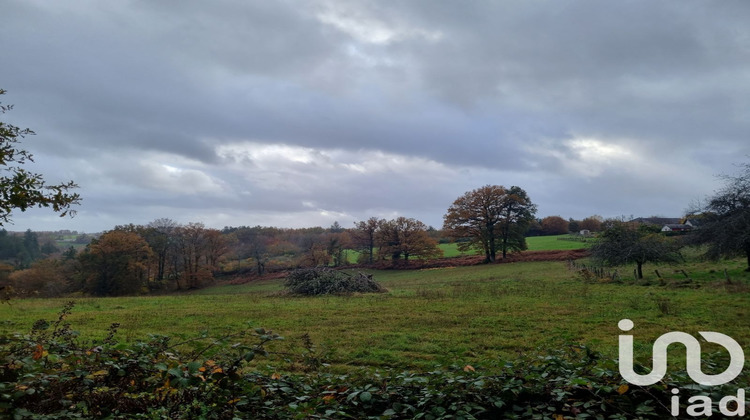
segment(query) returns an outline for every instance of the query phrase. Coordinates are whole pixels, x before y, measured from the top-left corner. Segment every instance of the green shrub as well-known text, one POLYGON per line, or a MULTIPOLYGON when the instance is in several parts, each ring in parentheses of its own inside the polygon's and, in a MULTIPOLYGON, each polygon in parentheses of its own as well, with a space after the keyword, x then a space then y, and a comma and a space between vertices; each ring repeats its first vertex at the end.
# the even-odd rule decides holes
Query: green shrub
POLYGON ((129 344, 119 343, 115 338, 117 324, 112 324, 108 335, 102 342, 85 344, 76 341, 77 335, 65 320, 73 306, 71 302, 65 307, 56 321, 37 320, 30 334, 16 334, 0 337, 0 419, 69 419, 73 418, 146 419, 232 419, 237 412, 244 418, 264 418, 267 408, 263 406, 263 386, 258 383, 259 379, 242 374, 242 369, 258 355, 267 355, 264 344, 282 338, 264 329, 243 329, 217 338, 207 333, 176 343, 166 336, 151 336, 149 340, 129 344), (247 344, 248 337, 257 343, 247 344))
POLYGON ((306 295, 341 294, 360 293, 366 293, 385 292, 385 290, 380 284, 373 280, 372 276, 360 272, 355 274, 352 274, 327 268, 308 268, 306 269, 298 269, 292 272, 286 277, 285 286, 292 293, 306 295))

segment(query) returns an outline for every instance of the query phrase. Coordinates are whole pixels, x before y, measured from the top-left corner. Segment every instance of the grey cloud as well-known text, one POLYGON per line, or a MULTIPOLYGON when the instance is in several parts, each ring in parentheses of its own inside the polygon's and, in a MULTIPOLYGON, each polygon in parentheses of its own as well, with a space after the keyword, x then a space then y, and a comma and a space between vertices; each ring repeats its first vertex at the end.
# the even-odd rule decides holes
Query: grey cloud
POLYGON ((10 117, 40 133, 28 142, 42 169, 74 177, 83 188, 85 215, 108 215, 97 220, 170 217, 169 210, 186 216, 221 214, 224 221, 255 217, 290 221, 295 214, 322 220, 339 215, 367 217, 367 212, 404 212, 437 225, 444 210, 461 192, 486 184, 522 185, 539 204, 541 213, 584 216, 590 213, 649 212, 649 207, 673 215, 715 183, 702 181, 749 153, 750 28, 750 6, 738 1, 709 4, 693 1, 679 3, 564 1, 445 2, 233 1, 202 2, 193 0, 125 3, 7 1, 0 17, 0 45, 4 52, 1 86, 10 92, 3 100, 18 105, 10 117), (257 158, 245 160, 235 171, 216 150, 240 141, 300 147, 319 153, 313 162, 266 168, 257 158), (378 151, 425 166, 373 175, 342 171, 336 164, 357 163, 351 156, 358 154, 375 159, 378 151), (157 155, 161 164, 187 160, 186 173, 200 178, 163 178, 138 166, 143 159, 157 155), (208 199, 170 182, 182 179, 188 183, 211 178, 218 191, 208 199), (294 177, 298 184, 274 190, 269 184, 294 177), (592 149, 575 148, 580 139, 596 140, 592 149), (595 158, 599 145, 605 152, 623 155, 595 158), (331 155, 335 149, 347 153, 345 162, 331 155), (432 167, 430 161, 441 165, 446 177, 432 167), (663 166, 675 173, 665 177, 663 166))

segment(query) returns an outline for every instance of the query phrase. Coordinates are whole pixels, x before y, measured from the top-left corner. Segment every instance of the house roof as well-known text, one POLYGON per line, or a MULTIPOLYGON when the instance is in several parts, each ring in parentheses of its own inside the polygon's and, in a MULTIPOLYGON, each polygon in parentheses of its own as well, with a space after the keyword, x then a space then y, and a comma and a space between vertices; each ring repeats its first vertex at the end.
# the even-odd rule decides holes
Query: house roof
POLYGON ((691 229, 691 226, 690 225, 682 224, 676 223, 678 224, 665 224, 664 226, 669 228, 673 230, 687 230, 691 229))

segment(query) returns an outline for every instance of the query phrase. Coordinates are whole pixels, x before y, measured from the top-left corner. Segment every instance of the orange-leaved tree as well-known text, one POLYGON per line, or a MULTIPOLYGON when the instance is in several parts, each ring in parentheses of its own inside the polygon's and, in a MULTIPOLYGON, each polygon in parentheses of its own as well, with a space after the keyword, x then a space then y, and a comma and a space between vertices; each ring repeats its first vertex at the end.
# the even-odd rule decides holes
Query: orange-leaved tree
POLYGON ((378 251, 381 256, 390 256, 393 261, 399 260, 403 256, 404 260, 408 261, 410 257, 426 259, 435 258, 442 256, 443 252, 438 246, 437 241, 430 237, 427 231, 427 226, 422 222, 413 218, 399 217, 397 219, 386 221, 384 220, 380 222, 376 235, 376 242, 378 246, 378 251))
POLYGON ((569 229, 569 222, 559 216, 548 216, 541 220, 541 227, 543 235, 557 235, 564 234, 568 233, 569 229))
POLYGON ((138 233, 121 230, 113 230, 103 234, 100 238, 93 240, 86 251, 79 256, 82 266, 86 290, 90 293, 99 296, 113 296, 139 294, 147 284, 149 269, 152 262, 153 252, 146 241, 138 233))
POLYGON ((487 185, 465 193, 454 201, 444 217, 444 229, 447 235, 458 242, 459 250, 466 251, 473 248, 483 251, 485 255, 485 262, 494 262, 498 251, 502 253, 502 258, 506 257, 508 251, 527 249, 524 235, 530 222, 534 219, 536 207, 530 200, 526 192, 519 187, 513 186, 508 189, 499 185, 487 185))

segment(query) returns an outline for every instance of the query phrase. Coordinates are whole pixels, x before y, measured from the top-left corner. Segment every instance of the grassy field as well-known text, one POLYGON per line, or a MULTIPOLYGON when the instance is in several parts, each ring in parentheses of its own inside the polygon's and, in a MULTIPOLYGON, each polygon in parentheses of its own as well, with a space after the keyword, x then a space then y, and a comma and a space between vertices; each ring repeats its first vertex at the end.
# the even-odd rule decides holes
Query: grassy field
MULTIPOLYGON (((146 337, 148 333, 190 336, 206 329, 215 334, 236 329, 248 324, 270 328, 287 338, 272 349, 290 354, 302 351, 301 337, 307 333, 323 357, 335 366, 395 366, 426 368, 434 364, 477 363, 539 350, 559 348, 572 344, 585 344, 614 358, 617 352, 617 321, 629 317, 637 325, 632 334, 648 343, 665 332, 679 330, 694 334, 698 331, 718 331, 730 335, 746 348, 750 345, 750 295, 745 285, 750 284, 750 276, 742 271, 742 261, 731 261, 718 264, 695 263, 658 268, 668 284, 684 281, 683 270, 695 280, 689 287, 660 286, 654 273, 647 280, 653 285, 597 283, 586 283, 561 262, 515 263, 414 271, 378 271, 372 273, 389 291, 385 294, 320 297, 292 297, 281 294, 281 280, 211 288, 188 294, 163 296, 114 298, 79 298, 69 320, 84 340, 102 338, 111 322, 120 322, 119 337, 129 340, 146 337), (723 269, 727 269, 734 285, 726 288, 723 269)), ((35 319, 52 319, 67 299, 27 299, 0 306, 0 332, 28 331, 35 319)), ((635 350, 640 355, 650 355, 650 345, 643 345, 635 350)))
POLYGON ((569 250, 585 248, 589 247, 592 243, 591 239, 586 240, 586 242, 571 239, 579 239, 578 237, 569 235, 557 235, 555 236, 539 236, 526 238, 528 249, 533 251, 552 250, 569 250))
MULTIPOLYGON (((526 238, 528 249, 533 251, 538 250, 568 250, 585 248, 591 245, 591 241, 585 242, 570 240, 565 240, 571 235, 558 235, 556 236, 544 236, 530 237, 526 238)), ((463 252, 459 251, 456 243, 439 244, 439 248, 442 249, 446 258, 469 255, 475 255, 477 251, 471 251, 463 252)), ((346 250, 347 259, 351 264, 356 263, 359 256, 359 252, 352 250, 346 250)))
MULTIPOLYGON (((585 248, 591 245, 591 241, 586 242, 571 240, 567 240, 571 235, 558 235, 554 236, 539 236, 526 238, 528 250, 532 251, 553 250, 569 250, 585 248)), ((473 251, 463 252, 459 251, 456 243, 439 244, 444 253, 444 257, 452 257, 477 254, 473 251)))

